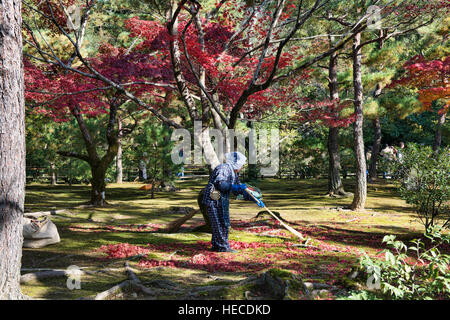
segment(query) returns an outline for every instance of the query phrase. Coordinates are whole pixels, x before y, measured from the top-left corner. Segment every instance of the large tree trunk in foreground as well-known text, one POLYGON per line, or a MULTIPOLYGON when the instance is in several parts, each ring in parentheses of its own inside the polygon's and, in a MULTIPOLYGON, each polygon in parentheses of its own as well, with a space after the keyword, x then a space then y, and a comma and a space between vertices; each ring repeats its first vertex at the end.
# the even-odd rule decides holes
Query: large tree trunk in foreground
POLYGON ((378 161, 381 142, 382 136, 380 121, 379 117, 377 117, 377 118, 373 120, 374 134, 374 141, 372 146, 372 150, 370 162, 369 173, 369 181, 373 181, 377 179, 377 161, 378 161))
POLYGON ((22 53, 21 14, 21 1, 13 0, 1 0, 0 5, 0 180, 0 299, 19 299, 23 297, 20 290, 20 276, 22 249, 22 220, 24 208, 25 162, 25 135, 24 112, 24 94, 22 53))
POLYGON ((433 151, 436 152, 438 151, 441 145, 442 141, 442 128, 445 122, 447 113, 441 113, 443 114, 438 114, 438 121, 435 133, 434 143, 433 144, 433 151))
POLYGON ((362 60, 361 57, 361 49, 359 47, 361 39, 361 34, 359 33, 354 37, 353 50, 353 73, 354 95, 354 107, 356 116, 356 120, 354 124, 354 147, 356 162, 356 186, 353 201, 351 207, 352 210, 364 210, 367 195, 366 164, 364 151, 363 130, 363 89, 361 75, 362 60))
MULTIPOLYGON (((346 195, 344 189, 340 175, 340 171, 341 167, 339 151, 339 127, 329 127, 328 142, 329 163, 328 184, 328 193, 330 196, 337 195, 346 195)), ((330 56, 329 69, 329 82, 330 98, 333 100, 338 100, 339 98, 337 69, 338 65, 338 57, 336 53, 335 53, 330 56)))

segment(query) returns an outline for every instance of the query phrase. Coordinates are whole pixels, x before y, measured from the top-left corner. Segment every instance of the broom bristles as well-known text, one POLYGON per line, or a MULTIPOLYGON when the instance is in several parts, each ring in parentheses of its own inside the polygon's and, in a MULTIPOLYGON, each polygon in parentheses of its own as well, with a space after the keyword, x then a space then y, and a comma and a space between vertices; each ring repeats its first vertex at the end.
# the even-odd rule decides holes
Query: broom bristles
POLYGON ((167 230, 168 233, 173 233, 178 231, 184 223, 193 217, 199 210, 199 209, 195 210, 194 210, 184 216, 179 218, 168 225, 167 230))

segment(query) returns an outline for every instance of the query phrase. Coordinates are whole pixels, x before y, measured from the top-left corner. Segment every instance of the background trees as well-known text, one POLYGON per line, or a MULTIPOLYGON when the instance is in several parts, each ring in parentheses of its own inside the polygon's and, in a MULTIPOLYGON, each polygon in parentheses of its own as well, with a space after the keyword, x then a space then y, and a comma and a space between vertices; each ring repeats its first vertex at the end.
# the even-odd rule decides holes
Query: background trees
MULTIPOLYGON (((353 62, 353 88, 354 96, 353 100, 356 119, 354 125, 354 141, 356 165, 356 183, 355 192, 351 208, 354 210, 363 210, 365 206, 365 202, 367 191, 366 161, 364 149, 363 128, 363 102, 364 91, 362 79, 362 60, 363 48, 370 44, 378 42, 379 46, 382 47, 382 43, 391 38, 407 34, 432 23, 440 10, 446 6, 438 2, 432 2, 432 3, 420 1, 415 3, 404 1, 384 5, 376 8, 375 12, 380 16, 374 27, 373 24, 373 3, 369 3, 362 1, 355 3, 355 11, 358 17, 362 11, 370 12, 367 22, 372 29, 381 29, 381 31, 367 32, 364 34, 358 30, 354 33, 351 55, 353 62)), ((333 20, 346 27, 354 29, 362 22, 353 17, 347 18, 347 14, 345 13, 341 16, 327 14, 326 20, 333 20)), ((374 90, 379 92, 381 88, 378 83, 378 90, 374 90)))
MULTIPOLYGON (((27 3, 27 56, 35 69, 30 75, 29 100, 58 117, 64 109, 82 124, 86 117, 109 115, 104 124, 107 144, 102 151, 95 151, 87 131, 80 128, 88 154, 76 154, 90 163, 93 179, 92 203, 103 204, 105 172, 117 154, 124 129, 118 129, 120 123, 130 131, 132 120, 118 121, 124 117, 131 119, 145 110, 169 127, 193 129, 194 121, 202 121, 202 132, 195 132, 207 162, 213 167, 222 160, 215 152, 206 128, 213 125, 218 129, 235 129, 239 121, 257 120, 278 112, 306 114, 310 120, 318 120, 330 127, 328 139, 329 165, 329 194, 345 194, 339 172, 338 127, 349 124, 349 102, 353 101, 357 120, 354 134, 358 187, 355 191, 354 209, 363 209, 366 173, 363 119, 369 97, 377 101, 393 71, 390 66, 374 59, 364 59, 366 55, 390 45, 388 41, 398 41, 419 29, 432 23, 445 4, 439 1, 356 1, 349 14, 348 4, 324 0, 310 1, 207 1, 157 1, 143 2, 130 9, 131 3, 125 1, 122 5, 91 1, 81 7, 80 28, 74 31, 66 27, 65 5, 73 4, 49 1, 27 3), (326 84, 329 88, 327 95, 317 93, 313 86, 323 86, 323 81, 314 69, 324 67, 328 70, 326 84), (382 28, 372 28, 374 12, 368 9, 377 4, 382 28), (42 89, 51 79, 65 82, 65 87, 42 89), (99 32, 112 41, 107 44, 93 44, 99 32), (351 42, 360 37, 360 44, 351 49, 351 42), (52 39, 63 39, 60 49, 52 39), (176 104, 176 108, 169 111, 168 106, 176 104), (349 72, 352 63, 356 72, 349 72), (40 76, 47 81, 36 81, 40 76), (101 20, 110 20, 102 25, 101 20), (305 99, 306 92, 312 93, 305 99)), ((382 109, 378 108, 373 119, 374 129, 373 150, 378 151, 381 138, 382 109)), ((372 177, 376 174, 377 153, 375 151, 371 167, 372 177)), ((224 150, 230 151, 234 144, 227 141, 224 150)))
MULTIPOLYGON (((81 47, 81 35, 86 28, 90 14, 96 10, 96 2, 92 1, 83 10, 81 28, 72 34, 65 29, 61 6, 50 1, 28 6, 32 18, 38 18, 49 30, 64 36, 72 46, 70 59, 62 59, 43 34, 32 25, 27 24, 31 57, 46 63, 88 78, 100 80, 140 106, 152 112, 156 117, 172 127, 192 127, 192 122, 201 120, 204 125, 214 118, 215 123, 223 127, 234 128, 241 112, 253 112, 274 105, 279 101, 289 101, 290 88, 270 88, 273 83, 288 80, 292 87, 302 79, 299 75, 316 62, 326 57, 344 45, 351 37, 324 52, 312 55, 309 59, 297 64, 295 50, 290 44, 294 36, 317 11, 329 3, 319 0, 297 3, 290 1, 280 1, 275 4, 268 1, 250 5, 237 1, 221 1, 214 8, 203 7, 194 1, 169 2, 164 5, 155 2, 153 8, 160 18, 152 21, 135 18, 128 20, 127 25, 136 41, 145 40, 134 48, 132 44, 127 51, 146 53, 165 72, 170 72, 173 77, 170 84, 163 80, 153 86, 160 88, 177 89, 180 100, 184 102, 190 123, 182 124, 173 121, 152 105, 129 90, 126 83, 113 79, 89 63, 81 47), (285 51, 288 46, 293 53, 285 51)), ((208 138, 204 129, 200 136, 208 163, 217 163, 208 138)))

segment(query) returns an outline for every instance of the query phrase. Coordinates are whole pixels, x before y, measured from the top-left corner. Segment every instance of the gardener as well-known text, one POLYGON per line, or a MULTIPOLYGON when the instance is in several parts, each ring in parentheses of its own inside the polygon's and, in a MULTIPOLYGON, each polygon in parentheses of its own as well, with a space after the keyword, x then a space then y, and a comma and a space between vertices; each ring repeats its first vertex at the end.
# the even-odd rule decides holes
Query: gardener
POLYGON ((251 197, 245 190, 247 186, 239 181, 238 173, 246 161, 246 157, 240 152, 225 153, 226 162, 216 167, 210 176, 208 184, 205 189, 203 201, 207 208, 210 219, 212 230, 212 250, 219 252, 237 252, 231 249, 228 240, 228 231, 230 226, 229 207, 229 199, 231 191, 235 195, 243 194, 244 200, 251 200, 256 202, 260 207, 264 207, 263 201, 251 197))

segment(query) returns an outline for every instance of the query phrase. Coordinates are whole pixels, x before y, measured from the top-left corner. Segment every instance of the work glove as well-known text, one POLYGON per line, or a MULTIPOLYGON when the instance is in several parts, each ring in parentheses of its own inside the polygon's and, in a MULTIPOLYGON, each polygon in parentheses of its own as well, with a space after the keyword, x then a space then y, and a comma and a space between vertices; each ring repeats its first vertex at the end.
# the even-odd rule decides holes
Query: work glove
POLYGON ((246 188, 247 188, 246 184, 233 184, 232 187, 232 192, 236 194, 243 194, 246 188))
POLYGON ((246 190, 245 189, 244 196, 244 200, 250 200, 255 202, 259 207, 263 208, 265 206, 262 200, 262 195, 261 195, 258 197, 252 196, 250 191, 246 190))
POLYGON ((253 199, 259 207, 264 208, 265 205, 264 204, 262 200, 258 199, 253 199))

